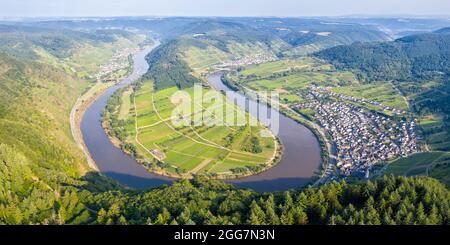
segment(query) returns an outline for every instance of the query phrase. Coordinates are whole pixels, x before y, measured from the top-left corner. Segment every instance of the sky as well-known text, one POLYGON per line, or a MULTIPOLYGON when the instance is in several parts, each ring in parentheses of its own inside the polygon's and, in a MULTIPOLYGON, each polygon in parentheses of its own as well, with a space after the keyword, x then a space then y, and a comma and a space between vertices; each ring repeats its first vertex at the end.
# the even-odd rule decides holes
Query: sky
POLYGON ((353 15, 433 15, 450 16, 450 0, 183 0, 0 0, 0 16, 6 17, 11 16, 17 17, 82 16, 330 16, 353 15))

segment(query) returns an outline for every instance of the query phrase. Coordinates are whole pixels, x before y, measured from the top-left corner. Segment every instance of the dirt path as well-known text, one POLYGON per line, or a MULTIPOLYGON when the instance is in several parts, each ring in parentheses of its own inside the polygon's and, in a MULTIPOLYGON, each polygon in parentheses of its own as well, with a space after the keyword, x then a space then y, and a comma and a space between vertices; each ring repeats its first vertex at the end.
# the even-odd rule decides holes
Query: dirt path
POLYGON ((411 106, 409 101, 406 96, 394 83, 395 82, 391 80, 390 82, 389 80, 389 82, 400 95, 400 97, 401 95, 403 99, 409 110, 411 111, 411 106))
MULTIPOLYGON (((189 136, 188 136, 177 130, 169 123, 168 122, 164 122, 169 128, 178 134, 191 140, 199 144, 212 147, 221 149, 225 150, 230 151, 230 150, 224 147, 218 146, 213 145, 202 142, 199 141, 189 136)), ((154 97, 152 93, 152 105, 154 109, 156 114, 161 121, 165 121, 164 120, 159 113, 155 106, 154 101, 154 97)))
POLYGON ((208 165, 212 160, 213 159, 206 159, 203 161, 193 169, 189 172, 192 174, 198 173, 200 171, 208 165))
POLYGON ((40 180, 39 177, 35 176, 33 176, 31 177, 33 181, 43 184, 45 187, 54 193, 56 199, 59 200, 61 196, 60 192, 54 189, 46 183, 40 180))
MULTIPOLYGON (((135 114, 135 140, 137 144, 153 157, 153 158, 158 159, 160 158, 154 154, 141 143, 138 138, 139 133, 138 120, 138 115, 137 111, 136 102, 135 96, 133 96, 133 103, 135 114)), ((161 158, 160 160, 162 160, 161 158)))

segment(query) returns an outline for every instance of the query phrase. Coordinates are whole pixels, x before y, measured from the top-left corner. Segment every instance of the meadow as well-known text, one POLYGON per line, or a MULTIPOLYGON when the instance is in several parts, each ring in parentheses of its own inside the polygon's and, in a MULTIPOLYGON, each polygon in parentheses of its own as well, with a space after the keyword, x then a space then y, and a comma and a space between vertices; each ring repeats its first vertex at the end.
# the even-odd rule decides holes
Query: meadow
POLYGON ((288 59, 269 62, 261 64, 257 64, 246 67, 238 74, 244 76, 252 76, 263 77, 271 75, 277 73, 289 71, 294 69, 299 70, 307 71, 313 69, 324 71, 328 71, 332 69, 332 65, 321 64, 316 60, 312 58, 307 57, 303 57, 298 59, 288 59))

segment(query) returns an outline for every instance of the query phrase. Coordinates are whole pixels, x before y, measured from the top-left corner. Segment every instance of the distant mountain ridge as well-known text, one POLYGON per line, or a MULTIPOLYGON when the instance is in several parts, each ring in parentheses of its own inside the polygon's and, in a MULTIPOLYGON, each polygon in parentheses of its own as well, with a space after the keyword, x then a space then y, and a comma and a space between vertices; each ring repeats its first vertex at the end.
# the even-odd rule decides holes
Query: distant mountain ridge
POLYGON ((435 31, 436 33, 445 34, 450 34, 450 27, 445 27, 447 28, 438 29, 440 30, 435 31))
POLYGON ((449 76, 450 72, 450 37, 449 28, 445 28, 435 32, 404 37, 391 42, 359 43, 355 43, 350 45, 333 47, 316 53, 313 55, 331 63, 339 69, 346 69, 355 71, 363 80, 394 80, 417 79, 428 79, 435 76, 449 76))

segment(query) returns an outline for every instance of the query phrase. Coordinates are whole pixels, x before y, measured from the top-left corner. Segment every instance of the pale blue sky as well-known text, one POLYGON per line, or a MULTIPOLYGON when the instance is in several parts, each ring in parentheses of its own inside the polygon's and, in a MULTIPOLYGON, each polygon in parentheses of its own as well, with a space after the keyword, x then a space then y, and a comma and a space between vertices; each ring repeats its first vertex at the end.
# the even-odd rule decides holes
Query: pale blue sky
POLYGON ((369 15, 450 15, 450 0, 183 0, 0 0, 0 16, 19 16, 23 17, 38 16, 153 16, 253 16, 323 16, 350 15, 354 14, 369 15))

